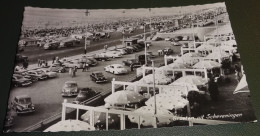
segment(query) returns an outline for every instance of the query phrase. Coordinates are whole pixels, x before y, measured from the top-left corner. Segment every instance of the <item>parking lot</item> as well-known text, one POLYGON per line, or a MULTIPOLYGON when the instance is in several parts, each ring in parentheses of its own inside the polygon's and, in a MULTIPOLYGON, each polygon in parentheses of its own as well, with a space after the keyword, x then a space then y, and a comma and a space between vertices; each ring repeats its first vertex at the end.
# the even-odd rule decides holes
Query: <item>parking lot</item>
MULTIPOLYGON (((39 81, 27 87, 13 88, 10 93, 9 103, 15 96, 24 94, 31 95, 32 101, 35 105, 36 112, 32 114, 15 116, 15 120, 14 121, 15 125, 13 128, 14 131, 20 131, 51 116, 55 114, 60 113, 61 109, 61 104, 64 98, 61 95, 61 90, 63 85, 65 81, 76 81, 79 87, 88 87, 96 91, 102 92, 110 90, 111 86, 110 81, 114 78, 119 81, 129 81, 129 79, 136 76, 136 70, 131 72, 129 67, 125 67, 129 70, 128 74, 120 75, 114 75, 110 73, 104 72, 104 67, 110 64, 122 64, 122 61, 131 58, 135 58, 136 54, 144 54, 144 49, 143 51, 132 54, 125 55, 121 58, 116 58, 109 61, 99 61, 96 67, 90 67, 89 71, 84 72, 80 69, 77 70, 76 77, 73 78, 69 76, 68 72, 66 73, 59 73, 57 78, 51 79, 47 79, 43 81, 39 81), (109 83, 97 84, 90 79, 90 74, 94 71, 102 71, 105 77, 108 77, 109 83)), ((157 50, 162 49, 168 47, 174 50, 174 54, 179 54, 180 50, 180 46, 171 46, 170 42, 164 41, 154 41, 152 46, 147 50, 153 52, 153 54, 157 56, 154 58, 155 66, 158 66, 163 63, 163 56, 158 57, 157 50)), ((72 97, 66 97, 67 101, 72 101, 75 99, 72 97)))

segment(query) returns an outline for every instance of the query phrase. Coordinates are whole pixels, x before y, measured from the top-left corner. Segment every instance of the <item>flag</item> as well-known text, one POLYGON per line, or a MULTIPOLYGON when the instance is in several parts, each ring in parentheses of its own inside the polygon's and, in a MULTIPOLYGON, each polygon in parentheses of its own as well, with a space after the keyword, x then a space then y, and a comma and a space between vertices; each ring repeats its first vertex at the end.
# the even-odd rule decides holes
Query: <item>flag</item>
POLYGON ((244 92, 250 92, 249 87, 248 89, 248 84, 247 83, 245 74, 243 74, 243 75, 235 90, 233 93, 234 94, 244 92))

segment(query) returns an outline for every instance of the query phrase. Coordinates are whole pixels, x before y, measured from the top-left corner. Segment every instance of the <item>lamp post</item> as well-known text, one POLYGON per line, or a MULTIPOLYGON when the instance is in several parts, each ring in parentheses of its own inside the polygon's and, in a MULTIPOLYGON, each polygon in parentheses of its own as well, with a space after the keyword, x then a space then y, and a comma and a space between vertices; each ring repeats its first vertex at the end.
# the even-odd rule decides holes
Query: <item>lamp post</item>
MULTIPOLYGON (((87 52, 87 45, 91 44, 90 43, 90 41, 87 41, 87 36, 85 34, 84 46, 85 44, 84 49, 84 54, 88 53, 87 52)), ((90 13, 87 8, 85 13, 86 17, 89 16, 90 13)))
MULTIPOLYGON (((153 88, 154 102, 154 107, 155 111, 154 109, 154 115, 158 114, 157 113, 156 99, 155 83, 155 73, 154 64, 154 60, 150 60, 152 61, 153 75, 153 88)), ((157 117, 154 118, 155 120, 154 128, 157 128, 157 117)))

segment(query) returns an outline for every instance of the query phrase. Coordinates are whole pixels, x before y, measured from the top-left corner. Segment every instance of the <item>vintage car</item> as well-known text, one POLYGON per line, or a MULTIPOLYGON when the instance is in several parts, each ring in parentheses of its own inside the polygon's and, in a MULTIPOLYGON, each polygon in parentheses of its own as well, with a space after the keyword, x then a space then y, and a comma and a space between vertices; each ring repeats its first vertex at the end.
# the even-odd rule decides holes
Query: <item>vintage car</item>
POLYGON ((127 53, 126 48, 121 48, 112 50, 110 51, 114 51, 119 53, 123 55, 128 54, 128 51, 127 53))
POLYGON ((164 48, 166 49, 163 49, 164 54, 169 55, 173 53, 173 50, 169 48, 164 48))
POLYGON ((58 42, 52 42, 48 43, 48 41, 43 47, 45 50, 58 49, 60 45, 60 43, 58 42))
POLYGON ((66 81, 63 86, 62 89, 62 93, 60 94, 64 97, 65 96, 74 96, 78 95, 79 91, 77 82, 75 81, 66 81))
POLYGON ((73 102, 71 103, 79 104, 87 100, 92 97, 97 95, 101 93, 99 92, 97 92, 93 90, 90 88, 84 88, 80 89, 80 90, 77 96, 73 102))
POLYGON ((36 71, 41 71, 45 73, 48 77, 49 78, 54 78, 58 76, 57 72, 53 72, 46 69, 39 69, 36 71))
POLYGON ((106 61, 110 60, 109 57, 108 57, 104 54, 97 54, 93 55, 93 58, 97 60, 98 61, 106 61))
POLYGON ((38 80, 43 80, 48 78, 48 77, 47 73, 46 75, 44 71, 34 70, 29 71, 25 72, 26 75, 32 76, 36 78, 38 78, 38 80))
POLYGON ((66 70, 65 67, 58 63, 55 63, 53 64, 49 67, 48 71, 55 72, 63 73, 67 71, 66 70))
POLYGON ((79 69, 83 68, 83 63, 78 61, 66 61, 63 63, 63 67, 64 66, 67 68, 74 68, 75 67, 79 69))
POLYGON ((97 60, 93 57, 87 57, 87 62, 89 65, 90 66, 96 66, 98 64, 97 60))
POLYGON ((189 36, 183 36, 182 41, 186 41, 189 40, 189 36))
POLYGON ((21 63, 27 61, 28 61, 28 57, 20 54, 16 54, 16 58, 15 59, 16 63, 21 63))
POLYGON ((16 96, 12 102, 11 101, 11 106, 16 112, 18 114, 35 112, 35 108, 33 104, 32 105, 31 97, 30 97, 27 95, 19 95, 21 96, 16 96))
POLYGON ((97 71, 90 74, 90 76, 91 80, 96 82, 97 83, 103 83, 108 81, 104 76, 102 72, 97 71))
POLYGON ((103 55, 108 57, 111 58, 118 58, 122 57, 122 54, 116 51, 106 51, 108 52, 99 53, 102 55, 103 53, 103 55))
POLYGON ((124 66, 129 66, 135 68, 140 67, 143 65, 136 59, 126 59, 128 60, 123 60, 122 62, 124 66))
POLYGON ((13 74, 12 79, 12 86, 16 87, 23 86, 28 86, 33 83, 30 79, 26 78, 21 75, 15 74, 13 74))
POLYGON ((133 46, 128 46, 125 48, 133 50, 133 52, 137 52, 142 51, 138 48, 133 46))
POLYGON ((14 119, 11 113, 11 107, 12 106, 8 105, 7 113, 5 119, 4 126, 5 128, 10 127, 14 125, 14 119))
POLYGON ((155 58, 156 56, 151 52, 147 52, 147 56, 149 56, 151 58, 155 58))
POLYGON ((181 46, 181 43, 176 41, 171 41, 171 44, 175 46, 181 46))
POLYGON ((122 67, 124 66, 120 64, 111 64, 113 65, 109 65, 104 68, 105 71, 108 72, 115 74, 126 74, 128 72, 126 68, 122 67))

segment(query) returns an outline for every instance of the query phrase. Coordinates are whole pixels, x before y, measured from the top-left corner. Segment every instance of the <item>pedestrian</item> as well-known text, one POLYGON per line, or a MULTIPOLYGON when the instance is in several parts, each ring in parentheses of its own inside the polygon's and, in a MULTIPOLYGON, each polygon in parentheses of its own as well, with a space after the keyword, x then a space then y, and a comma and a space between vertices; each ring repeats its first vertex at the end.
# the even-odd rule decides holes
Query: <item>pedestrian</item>
POLYGON ((72 74, 72 68, 70 66, 69 71, 69 76, 73 77, 72 74))
POLYGON ((86 63, 83 63, 82 68, 82 72, 85 72, 86 70, 86 63))
POLYGON ((38 67, 40 67, 40 59, 38 59, 38 67))
POLYGON ((104 45, 105 52, 106 50, 107 52, 108 45, 104 45))
POLYGON ((89 64, 87 62, 85 65, 87 72, 89 69, 89 64))
POLYGON ((217 82, 214 80, 210 80, 209 84, 209 88, 208 88, 210 95, 211 99, 215 101, 218 100, 219 93, 218 86, 217 82))
POLYGON ((52 61, 52 65, 55 61, 55 56, 53 56, 52 61))
POLYGON ((76 75, 77 70, 76 65, 73 69, 73 77, 77 76, 76 75))
POLYGON ((134 68, 132 63, 130 66, 131 71, 134 71, 134 68))
POLYGON ((150 44, 149 43, 146 44, 147 48, 148 50, 150 46, 150 44))
POLYGON ((236 63, 235 68, 235 74, 238 81, 239 83, 240 77, 240 73, 241 71, 238 65, 236 63))
POLYGON ((40 58, 39 62, 39 66, 40 68, 42 64, 42 60, 40 58))

